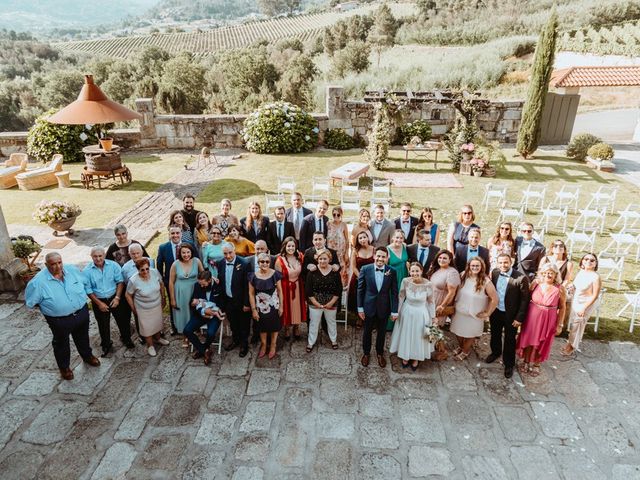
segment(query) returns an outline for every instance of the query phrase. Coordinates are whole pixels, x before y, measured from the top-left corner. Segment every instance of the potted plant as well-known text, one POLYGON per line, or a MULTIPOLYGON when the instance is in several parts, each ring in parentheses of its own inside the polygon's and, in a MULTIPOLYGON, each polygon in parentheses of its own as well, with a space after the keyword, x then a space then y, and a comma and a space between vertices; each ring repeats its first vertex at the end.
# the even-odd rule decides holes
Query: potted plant
POLYGON ((36 267, 35 263, 43 247, 30 237, 24 236, 19 236, 18 238, 12 241, 12 248, 13 254, 23 262, 27 268, 27 270, 20 273, 20 275, 24 283, 28 283, 40 270, 40 268, 36 267))
POLYGON ((56 236, 61 232, 68 231, 69 235, 74 234, 71 228, 74 224, 77 218, 81 213, 81 209, 75 204, 71 202, 55 201, 46 201, 44 200, 37 204, 33 216, 34 220, 49 226, 54 230, 54 236, 56 236))
POLYGON ((465 143, 460 146, 460 151, 462 152, 462 156, 464 161, 470 161, 475 150, 475 146, 474 143, 468 142, 470 143, 465 143))
POLYGON ((472 172, 475 177, 480 177, 482 176, 487 165, 486 161, 484 159, 480 158, 473 158, 470 160, 470 164, 471 170, 472 172))
POLYGON ((612 160, 614 156, 614 151, 610 144, 601 142, 590 147, 587 152, 588 157, 587 160, 588 164, 593 168, 603 171, 610 172, 614 171, 615 166, 612 160))

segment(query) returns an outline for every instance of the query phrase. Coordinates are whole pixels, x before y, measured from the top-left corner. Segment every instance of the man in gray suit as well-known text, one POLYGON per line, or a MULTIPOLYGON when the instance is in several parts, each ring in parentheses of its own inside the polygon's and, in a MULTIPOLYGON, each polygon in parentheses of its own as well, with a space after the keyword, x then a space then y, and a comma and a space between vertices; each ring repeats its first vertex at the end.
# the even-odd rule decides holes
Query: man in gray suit
POLYGON ((371 220, 369 224, 369 230, 371 233, 373 240, 373 244, 375 248, 388 246, 391 242, 392 237, 395 231, 395 224, 389 220, 385 218, 385 207, 379 204, 374 207, 374 219, 371 220))
POLYGON ((304 217, 305 217, 313 213, 312 210, 302 206, 302 195, 295 191, 291 196, 291 207, 286 210, 285 217, 286 221, 291 222, 294 226, 295 236, 296 240, 299 240, 299 233, 304 217))

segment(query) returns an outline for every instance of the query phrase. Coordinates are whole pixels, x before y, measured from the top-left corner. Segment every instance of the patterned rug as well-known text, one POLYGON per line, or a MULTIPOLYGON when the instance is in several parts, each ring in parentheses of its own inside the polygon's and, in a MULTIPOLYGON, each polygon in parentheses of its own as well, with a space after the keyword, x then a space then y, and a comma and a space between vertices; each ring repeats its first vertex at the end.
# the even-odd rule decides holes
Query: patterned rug
POLYGON ((393 186, 401 188, 464 188, 459 182, 452 173, 442 174, 436 173, 430 174, 404 173, 384 172, 384 177, 393 181, 393 186))

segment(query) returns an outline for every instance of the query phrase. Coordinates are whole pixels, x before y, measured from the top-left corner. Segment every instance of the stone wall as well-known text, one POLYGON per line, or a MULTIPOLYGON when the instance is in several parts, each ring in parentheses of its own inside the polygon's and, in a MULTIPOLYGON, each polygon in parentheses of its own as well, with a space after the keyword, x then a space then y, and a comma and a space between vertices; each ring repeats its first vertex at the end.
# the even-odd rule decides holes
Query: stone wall
MULTIPOLYGON (((170 115, 156 114, 152 98, 136 99, 136 110, 143 115, 139 129, 114 130, 113 135, 116 143, 131 149, 141 148, 199 149, 204 146, 223 148, 244 146, 241 133, 246 115, 170 115)), ((373 120, 373 106, 370 102, 347 100, 344 96, 344 88, 330 85, 327 89, 325 113, 312 114, 317 121, 321 134, 319 139, 322 143, 323 132, 328 128, 341 128, 351 135, 357 133, 366 139, 367 131, 373 120)), ((509 143, 515 141, 520 123, 523 101, 507 102, 491 102, 488 109, 478 115, 478 125, 488 139, 509 143)), ((434 137, 440 137, 452 127, 455 119, 455 109, 451 104, 423 103, 418 108, 407 113, 405 121, 424 119, 431 123, 434 137)), ((26 150, 26 132, 6 132, 0 134, 0 152, 4 157, 13 152, 26 150)))

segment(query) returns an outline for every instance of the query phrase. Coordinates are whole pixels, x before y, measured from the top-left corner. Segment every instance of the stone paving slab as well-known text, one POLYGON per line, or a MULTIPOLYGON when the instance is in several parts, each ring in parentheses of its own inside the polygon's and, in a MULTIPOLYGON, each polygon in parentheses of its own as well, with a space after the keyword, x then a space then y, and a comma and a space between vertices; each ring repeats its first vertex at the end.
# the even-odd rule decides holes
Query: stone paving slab
MULTIPOLYGON (((477 357, 464 362, 425 362, 415 373, 401 367, 394 356, 383 370, 374 363, 366 369, 359 364, 360 331, 338 329, 341 348, 335 352, 324 344, 309 354, 304 351, 305 341, 282 343, 277 362, 257 361, 255 351, 242 360, 235 351, 215 355, 210 367, 191 359, 175 338, 152 359, 139 346, 134 350, 118 349, 97 368, 86 366, 72 348, 72 365, 76 378, 70 382, 59 379, 47 333, 34 315, 18 304, 0 304, 0 333, 15 346, 0 352, 0 477, 11 479, 213 479, 418 479, 422 478, 473 479, 541 479, 588 480, 605 478, 631 480, 640 479, 640 394, 637 383, 640 376, 636 345, 627 343, 585 342, 584 353, 564 362, 555 344, 550 360, 543 365, 541 377, 504 379, 500 365, 485 365, 477 357)), ((97 331, 91 327, 92 343, 97 344, 97 331)), ((486 349, 484 337, 475 348, 486 349)))

